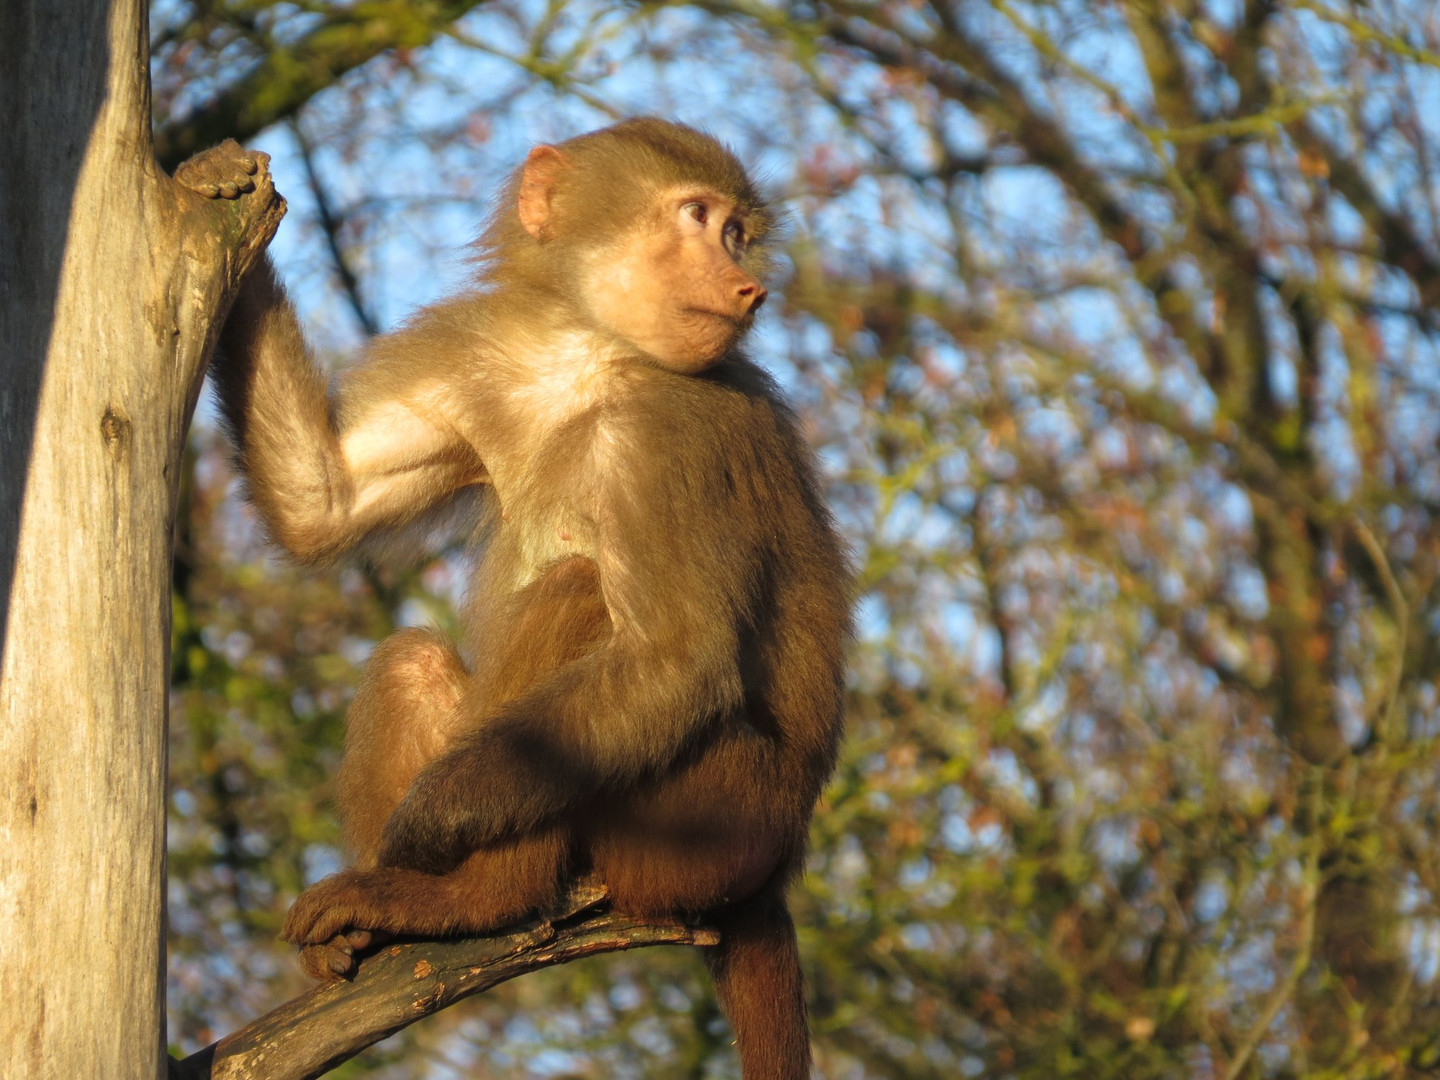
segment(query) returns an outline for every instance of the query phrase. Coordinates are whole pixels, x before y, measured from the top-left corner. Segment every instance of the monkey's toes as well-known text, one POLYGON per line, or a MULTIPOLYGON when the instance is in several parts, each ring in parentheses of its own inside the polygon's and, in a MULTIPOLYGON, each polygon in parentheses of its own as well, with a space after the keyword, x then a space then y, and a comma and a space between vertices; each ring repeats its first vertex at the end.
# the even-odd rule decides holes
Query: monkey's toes
POLYGON ((345 871, 325 879, 306 890, 297 898, 287 915, 281 937, 297 945, 322 945, 346 930, 364 934, 362 912, 364 893, 354 871, 345 871))
POLYGON ((322 981, 333 981, 351 977, 356 967, 353 949, 342 936, 325 943, 305 945, 300 949, 299 958, 303 970, 312 977, 322 981))

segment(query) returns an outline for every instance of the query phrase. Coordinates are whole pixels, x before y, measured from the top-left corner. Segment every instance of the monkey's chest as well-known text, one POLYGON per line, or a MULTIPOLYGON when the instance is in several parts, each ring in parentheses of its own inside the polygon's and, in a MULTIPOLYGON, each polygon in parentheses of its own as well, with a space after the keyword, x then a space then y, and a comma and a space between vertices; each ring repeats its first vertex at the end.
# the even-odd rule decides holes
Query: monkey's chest
POLYGON ((599 557, 598 513, 599 495, 588 446, 570 437, 540 450, 515 482, 496 489, 501 501, 501 519, 497 530, 495 555, 505 558, 507 574, 517 589, 529 583, 555 562, 574 556, 599 557))
POLYGON ((501 529, 513 554, 514 586, 521 587, 538 577, 546 568, 563 559, 578 555, 594 559, 599 555, 593 522, 577 510, 566 512, 564 508, 552 507, 543 512, 531 514, 518 513, 502 523, 501 529))

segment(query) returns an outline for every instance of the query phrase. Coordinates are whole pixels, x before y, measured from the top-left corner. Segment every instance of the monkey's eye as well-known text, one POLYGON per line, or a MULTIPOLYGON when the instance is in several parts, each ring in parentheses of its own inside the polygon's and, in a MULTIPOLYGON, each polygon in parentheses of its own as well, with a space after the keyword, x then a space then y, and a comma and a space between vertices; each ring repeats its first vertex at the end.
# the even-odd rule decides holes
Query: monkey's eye
POLYGON ((708 210, 704 203, 698 202, 691 202, 686 204, 683 208, 695 221, 703 225, 707 223, 708 219, 708 210))
POLYGON ((734 256, 738 256, 744 252, 747 245, 743 225, 738 221, 730 221, 725 225, 722 235, 722 240, 728 252, 734 256))

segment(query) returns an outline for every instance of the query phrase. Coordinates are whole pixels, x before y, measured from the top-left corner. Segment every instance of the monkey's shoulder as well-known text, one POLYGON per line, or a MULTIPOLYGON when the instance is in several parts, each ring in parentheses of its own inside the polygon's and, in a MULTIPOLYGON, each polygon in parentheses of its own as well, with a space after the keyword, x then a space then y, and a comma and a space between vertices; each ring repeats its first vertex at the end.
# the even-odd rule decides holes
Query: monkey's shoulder
POLYGON ((787 403, 769 376, 747 361, 730 360, 701 376, 656 372, 605 403, 593 413, 597 464, 648 506, 667 504, 684 513, 729 521, 730 529, 758 519, 746 507, 788 505, 810 519, 818 506, 812 454, 787 403))
POLYGON ((343 409, 350 401, 368 402, 384 398, 405 399, 417 396, 431 396, 450 406, 477 397, 492 349, 486 345, 483 297, 463 296, 444 300, 416 312, 400 326, 367 342, 353 363, 344 367, 337 382, 343 409))
POLYGON ((698 375, 651 369, 612 401, 615 413, 624 415, 634 427, 657 434, 661 438, 709 450, 732 449, 735 443, 787 439, 797 428, 796 418, 773 379, 749 359, 734 357, 698 375))

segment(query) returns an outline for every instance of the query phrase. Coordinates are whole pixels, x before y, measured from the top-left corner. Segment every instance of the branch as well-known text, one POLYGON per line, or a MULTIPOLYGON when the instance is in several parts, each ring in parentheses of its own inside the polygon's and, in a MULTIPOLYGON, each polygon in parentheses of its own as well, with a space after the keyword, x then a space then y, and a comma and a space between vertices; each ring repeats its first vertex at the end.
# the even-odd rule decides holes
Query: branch
POLYGON ((1412 222, 1399 213, 1387 209, 1380 195, 1355 159, 1348 157, 1311 122, 1298 121, 1287 125, 1287 130, 1302 149, 1320 155, 1324 160, 1330 185, 1343 196, 1363 219, 1378 239, 1383 260, 1402 270, 1411 280, 1418 294, 1422 307, 1429 309, 1440 307, 1440 263, 1431 252, 1412 222))
POLYGON ((1387 742, 1393 742, 1396 736, 1395 713, 1401 692, 1405 667, 1410 610, 1384 549, 1368 526, 1358 518, 1352 522, 1352 530, 1372 562, 1380 578, 1390 604, 1397 632, 1396 661, 1392 670, 1382 708, 1373 721, 1387 742))
MULTIPOLYGON (((1107 176, 1084 158, 1061 123, 1034 103, 1020 80, 1011 76, 982 43, 969 38, 957 24, 922 46, 902 34, 896 27, 865 18, 866 10, 857 7, 851 15, 844 10, 824 23, 821 31, 836 43, 859 52, 884 67, 919 72, 942 95, 957 102, 994 131, 1010 135, 1032 163, 1049 171, 1090 215, 1103 238, 1119 247, 1132 267, 1136 280, 1155 297, 1158 314, 1203 367, 1216 368, 1204 358, 1220 346, 1199 320, 1185 290, 1177 286, 1163 244, 1129 208, 1107 176)), ((1188 194, 1171 176, 1170 187, 1179 199, 1188 194)))
POLYGON ((265 42, 266 55, 244 78, 219 90, 213 98, 179 120, 160 125, 154 132, 155 154, 167 169, 203 148, 229 136, 243 142, 273 124, 296 114, 314 95, 337 82, 345 74, 388 50, 427 46, 453 22, 479 4, 480 0, 433 0, 419 5, 410 0, 371 0, 365 3, 335 7, 326 12, 320 24, 297 40, 289 43, 265 42))
POLYGON ((319 984, 209 1047, 181 1061, 170 1060, 169 1080, 305 1080, 322 1075, 376 1042, 463 999, 522 974, 596 954, 659 944, 716 945, 720 937, 713 928, 642 920, 608 910, 604 886, 582 883, 574 886, 556 915, 490 936, 391 944, 361 962, 353 981, 319 984))

